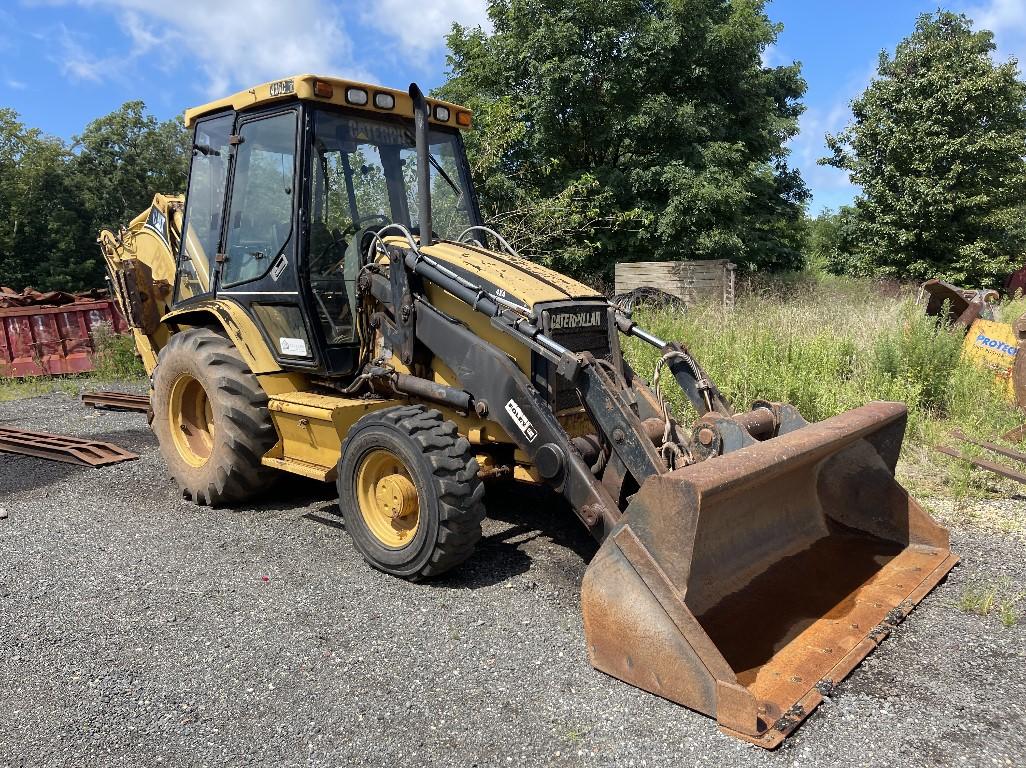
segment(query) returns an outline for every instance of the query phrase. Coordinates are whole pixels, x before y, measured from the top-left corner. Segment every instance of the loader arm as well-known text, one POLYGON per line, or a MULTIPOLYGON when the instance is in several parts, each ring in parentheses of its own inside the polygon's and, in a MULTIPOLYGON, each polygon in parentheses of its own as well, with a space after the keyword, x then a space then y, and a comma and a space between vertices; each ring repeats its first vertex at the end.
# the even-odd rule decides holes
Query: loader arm
POLYGON ((542 332, 530 314, 449 270, 409 236, 405 245, 384 244, 392 270, 405 269, 409 281, 375 275, 375 296, 384 297, 399 283, 405 296, 390 299, 394 317, 406 318, 384 333, 396 344, 408 343, 410 334, 456 374, 475 411, 498 422, 538 469, 543 480, 561 493, 602 546, 586 573, 582 589, 584 622, 592 665, 613 676, 716 718, 725 732, 766 748, 775 748, 955 565, 946 533, 897 483, 894 474, 907 414, 901 403, 874 403, 811 426, 789 405, 757 401, 749 411, 736 414, 684 347, 658 339, 621 315, 616 326, 661 350, 666 365, 702 415, 689 432, 662 422, 661 439, 643 424, 634 387, 587 352, 573 353, 542 332), (595 430, 596 442, 610 449, 601 472, 584 460, 581 443, 569 437, 547 403, 510 357, 434 307, 413 285, 436 284, 552 366, 577 391, 595 430), (657 448, 662 439, 688 458, 685 466, 673 468, 657 448), (412 312, 394 312, 412 297, 412 312))

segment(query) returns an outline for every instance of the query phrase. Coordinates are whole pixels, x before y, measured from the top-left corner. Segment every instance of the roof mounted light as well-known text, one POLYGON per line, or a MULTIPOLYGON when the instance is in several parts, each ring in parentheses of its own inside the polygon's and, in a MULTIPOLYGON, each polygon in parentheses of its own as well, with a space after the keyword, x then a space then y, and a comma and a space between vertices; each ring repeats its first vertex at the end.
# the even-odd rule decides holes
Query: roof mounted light
POLYGON ((368 95, 367 91, 361 88, 349 87, 346 91, 346 101, 350 104, 358 106, 364 106, 368 104, 368 95))
POLYGON ((329 99, 333 97, 333 87, 330 83, 320 80, 316 80, 313 85, 313 91, 315 96, 329 99))
POLYGON ((448 122, 450 118, 450 112, 449 108, 441 105, 436 105, 434 108, 434 115, 435 119, 441 122, 448 122))
POLYGON ((393 109, 395 106, 395 99, 392 94, 381 92, 376 92, 374 95, 374 106, 380 109, 389 110, 393 109))
POLYGON ((464 111, 457 111, 456 116, 456 121, 459 126, 464 127, 469 127, 471 124, 471 113, 464 111))

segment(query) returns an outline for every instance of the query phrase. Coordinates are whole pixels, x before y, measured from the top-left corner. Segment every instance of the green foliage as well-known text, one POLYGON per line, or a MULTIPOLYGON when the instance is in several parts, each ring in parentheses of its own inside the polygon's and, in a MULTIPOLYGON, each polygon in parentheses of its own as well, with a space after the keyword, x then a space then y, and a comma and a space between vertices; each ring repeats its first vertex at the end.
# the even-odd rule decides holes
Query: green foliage
POLYGON ((142 377, 145 373, 132 335, 116 334, 107 324, 99 324, 91 331, 95 350, 92 358, 94 366, 94 376, 102 380, 124 380, 142 377))
POLYGON ((940 11, 919 17, 914 33, 899 44, 893 57, 881 52, 876 79, 853 104, 853 122, 837 136, 826 136, 832 155, 820 161, 847 171, 863 191, 854 204, 852 241, 859 244, 858 255, 837 261, 838 268, 853 274, 869 274, 921 281, 936 276, 964 285, 991 285, 1021 265, 1026 244, 1026 228, 1022 192, 1026 179, 1026 86, 1020 79, 1016 60, 995 63, 993 35, 988 31, 973 32, 969 18, 940 11))
MULTIPOLYGON (((788 278, 742 295, 734 312, 724 313, 720 307, 698 306, 683 315, 639 310, 636 319, 661 337, 685 342, 720 388, 739 409, 759 399, 791 402, 811 421, 817 421, 877 399, 904 401, 909 407, 909 445, 929 445, 956 424, 970 434, 992 437, 1021 423, 1021 416, 1006 402, 992 375, 960 357, 963 332, 940 325, 906 298, 900 300, 880 291, 876 283, 839 278, 788 278)), ((659 352, 632 339, 625 344, 629 361, 642 375, 651 376, 659 352)), ((663 388, 682 416, 690 407, 674 386, 663 388)))
MULTIPOLYGON (((102 228, 115 228, 126 223, 149 205, 154 193, 176 194, 184 192, 187 179, 188 159, 191 155, 189 137, 180 118, 161 122, 146 113, 143 101, 129 101, 117 110, 88 124, 74 142, 75 158, 73 172, 77 178, 83 201, 89 214, 89 229, 93 239, 102 228)), ((102 265, 93 280, 102 276, 102 265)))
POLYGON ((857 224, 855 220, 855 209, 850 206, 843 206, 837 211, 825 210, 807 222, 806 259, 806 268, 814 272, 842 275, 868 276, 863 269, 863 265, 858 255, 857 232, 857 224))
POLYGON ((55 393, 62 393, 72 395, 77 395, 82 381, 82 377, 50 376, 29 377, 21 378, 9 378, 0 376, 0 402, 22 399, 55 393))
POLYGON ((964 332, 955 332, 947 325, 925 315, 920 307, 910 303, 905 303, 897 325, 882 330, 873 347, 873 369, 876 375, 890 382, 897 382, 904 388, 916 394, 917 403, 923 408, 940 410, 946 408, 952 373, 959 367, 964 332))
POLYGON ((99 261, 95 246, 95 233, 89 233, 87 214, 81 200, 73 166, 74 158, 62 142, 23 125, 13 110, 0 108, 0 282, 18 288, 34 285, 40 288, 64 289, 83 286, 99 261), (89 243, 89 250, 81 250, 83 243, 89 243))
POLYGON ((147 206, 155 192, 176 193, 184 191, 187 167, 188 138, 180 121, 160 122, 145 113, 143 102, 129 102, 118 110, 89 124, 71 146, 22 124, 14 110, 0 108, 0 282, 18 289, 26 287, 69 290, 102 286, 104 269, 95 241, 100 228, 123 225, 147 206))
POLYGON ((1010 582, 1006 579, 997 581, 987 581, 969 584, 965 587, 959 601, 959 606, 962 611, 982 616, 987 616, 994 612, 1006 629, 1018 624, 1019 615, 1016 605, 1026 596, 1026 592, 1014 592, 1010 582))
POLYGON ((450 76, 437 95, 468 105, 475 111, 475 128, 467 135, 467 146, 485 215, 523 252, 577 275, 608 275, 616 260, 729 258, 746 268, 793 268, 800 265, 804 230, 800 214, 808 193, 798 172, 787 167, 785 142, 796 134, 804 85, 799 66, 765 67, 760 58, 781 31, 764 13, 765 0, 659 0, 649 3, 579 0, 491 0, 489 10, 493 32, 455 26, 448 38, 450 76))

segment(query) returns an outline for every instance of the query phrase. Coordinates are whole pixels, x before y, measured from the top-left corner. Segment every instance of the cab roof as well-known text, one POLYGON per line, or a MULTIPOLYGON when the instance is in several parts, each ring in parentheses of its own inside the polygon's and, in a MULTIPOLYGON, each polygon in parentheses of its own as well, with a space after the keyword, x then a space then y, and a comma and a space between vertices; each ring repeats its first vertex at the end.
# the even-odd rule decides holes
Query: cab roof
MULTIPOLYGON (((414 108, 408 92, 329 76, 303 74, 261 84, 207 104, 185 110, 185 125, 191 128, 198 119, 208 114, 227 109, 243 111, 267 104, 295 99, 300 99, 374 112, 412 118, 414 108), (388 96, 392 97, 392 107, 387 109, 388 96)), ((471 111, 456 104, 429 98, 430 123, 465 129, 471 126, 471 111)))

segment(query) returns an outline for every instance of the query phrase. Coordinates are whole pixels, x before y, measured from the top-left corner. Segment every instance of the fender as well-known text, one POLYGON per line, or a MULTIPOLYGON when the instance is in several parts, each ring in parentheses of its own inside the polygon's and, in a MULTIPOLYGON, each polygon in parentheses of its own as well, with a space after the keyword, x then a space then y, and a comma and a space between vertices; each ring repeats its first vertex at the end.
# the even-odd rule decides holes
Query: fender
POLYGON ((161 324, 170 326, 207 327, 214 325, 224 330, 254 374, 276 373, 283 371, 264 340, 264 335, 247 313, 236 302, 225 299, 205 299, 169 312, 161 318, 161 324))

